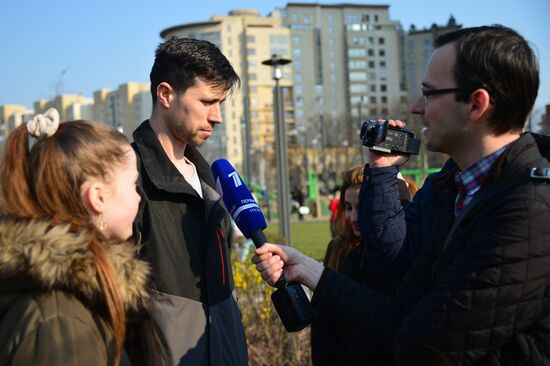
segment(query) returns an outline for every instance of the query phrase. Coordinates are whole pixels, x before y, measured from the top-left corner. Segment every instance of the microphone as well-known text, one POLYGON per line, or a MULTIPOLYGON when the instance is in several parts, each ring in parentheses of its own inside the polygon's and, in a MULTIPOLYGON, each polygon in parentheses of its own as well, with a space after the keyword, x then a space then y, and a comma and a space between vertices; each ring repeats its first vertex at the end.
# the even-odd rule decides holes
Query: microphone
POLYGON ((261 247, 267 241, 262 231, 268 226, 266 222, 261 209, 251 194, 246 185, 230 163, 224 159, 217 159, 212 165, 211 169, 220 193, 228 210, 239 228, 245 237, 251 239, 257 248, 261 247))
MULTIPOLYGON (((257 249, 267 242, 263 231, 267 225, 261 209, 251 194, 246 185, 230 163, 225 159, 219 159, 213 162, 211 169, 220 193, 226 206, 237 226, 246 238, 252 239, 257 249)), ((311 305, 301 285, 294 282, 287 282, 283 274, 276 284, 277 289, 271 296, 275 307, 287 331, 294 332, 301 330, 311 323, 313 316, 311 305)))

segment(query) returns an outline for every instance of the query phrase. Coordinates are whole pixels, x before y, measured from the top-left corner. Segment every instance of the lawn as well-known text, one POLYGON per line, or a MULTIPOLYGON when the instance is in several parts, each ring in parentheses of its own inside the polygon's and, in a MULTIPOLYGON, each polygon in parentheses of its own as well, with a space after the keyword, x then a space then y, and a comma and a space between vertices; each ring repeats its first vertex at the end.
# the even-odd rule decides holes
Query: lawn
MULTIPOLYGON (((327 220, 301 221, 292 221, 291 225, 292 245, 305 254, 319 260, 322 260, 324 256, 326 248, 330 240, 330 233, 328 219, 327 220)), ((282 241, 278 233, 279 228, 277 223, 270 223, 266 230, 266 234, 269 240, 280 242, 282 241)))

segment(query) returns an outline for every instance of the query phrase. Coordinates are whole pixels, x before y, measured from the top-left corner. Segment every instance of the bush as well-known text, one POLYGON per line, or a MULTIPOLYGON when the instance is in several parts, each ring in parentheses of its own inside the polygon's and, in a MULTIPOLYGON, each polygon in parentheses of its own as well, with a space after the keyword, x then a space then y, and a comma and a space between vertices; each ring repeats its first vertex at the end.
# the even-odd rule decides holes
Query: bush
MULTIPOLYGON (((243 244, 239 244, 240 250, 232 250, 233 273, 238 300, 247 339, 249 359, 249 365, 253 366, 292 365, 311 365, 310 348, 310 334, 309 327, 297 333, 288 333, 284 328, 278 315, 275 310, 271 301, 271 294, 275 290, 265 283, 250 260, 254 250, 249 250, 247 255, 243 257, 243 244)), ((269 238, 270 242, 275 238, 269 238)))

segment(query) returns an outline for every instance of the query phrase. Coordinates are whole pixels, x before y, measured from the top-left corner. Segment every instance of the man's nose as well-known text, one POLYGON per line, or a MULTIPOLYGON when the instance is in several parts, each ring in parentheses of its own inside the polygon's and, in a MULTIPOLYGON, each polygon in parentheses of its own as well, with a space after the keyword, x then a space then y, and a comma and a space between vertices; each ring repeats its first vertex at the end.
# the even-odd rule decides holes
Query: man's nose
POLYGON ((210 109, 209 110, 208 121, 214 123, 223 123, 221 111, 221 105, 217 103, 213 105, 212 105, 210 109))
POLYGON ((414 100, 410 107, 410 113, 413 114, 423 114, 424 110, 423 96, 417 96, 414 100))

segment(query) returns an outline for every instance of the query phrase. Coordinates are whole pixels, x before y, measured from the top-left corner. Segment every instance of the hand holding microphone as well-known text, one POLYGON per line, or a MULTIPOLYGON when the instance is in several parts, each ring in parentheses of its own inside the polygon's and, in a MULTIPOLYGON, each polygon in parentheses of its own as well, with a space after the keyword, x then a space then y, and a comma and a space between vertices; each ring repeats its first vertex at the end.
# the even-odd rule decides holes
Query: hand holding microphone
MULTIPOLYGON (((218 159, 212 165, 211 169, 225 204, 235 222, 245 237, 252 239, 256 247, 260 249, 267 241, 262 231, 268 226, 261 210, 243 181, 229 162, 224 159, 218 159)), ((286 330, 290 332, 299 331, 311 323, 312 317, 311 305, 301 285, 293 282, 287 282, 282 274, 275 285, 278 289, 272 294, 272 300, 286 330)))

